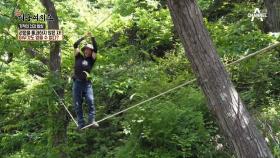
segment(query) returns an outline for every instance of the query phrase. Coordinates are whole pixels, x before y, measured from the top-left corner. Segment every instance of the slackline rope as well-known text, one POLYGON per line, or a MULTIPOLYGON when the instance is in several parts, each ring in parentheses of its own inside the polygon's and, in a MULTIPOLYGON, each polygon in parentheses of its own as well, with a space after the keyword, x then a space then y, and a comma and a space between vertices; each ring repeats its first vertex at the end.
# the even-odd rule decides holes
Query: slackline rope
MULTIPOLYGON (((153 100, 170 92, 180 88, 184 86, 192 83, 196 81, 196 79, 192 79, 192 80, 187 81, 182 84, 179 85, 166 91, 159 94, 155 96, 145 100, 132 106, 118 112, 108 116, 100 120, 96 121, 98 123, 108 119, 125 112, 129 110, 145 103, 149 101, 153 100)), ((276 43, 271 45, 260 50, 255 52, 255 53, 250 54, 231 63, 224 65, 227 66, 228 66, 236 64, 242 61, 262 53, 267 52, 267 51, 276 47, 280 45, 280 42, 278 42, 276 43)), ((87 128, 95 124, 90 124, 82 128, 83 129, 87 128)))
POLYGON ((99 24, 95 26, 97 28, 102 24, 113 15, 113 12, 111 13, 99 23, 99 24))
POLYGON ((78 124, 74 118, 71 113, 68 109, 63 101, 63 99, 61 99, 57 92, 53 89, 55 88, 52 88, 53 91, 59 100, 59 101, 64 107, 67 112, 70 116, 72 120, 73 120, 76 125, 77 127, 78 125, 78 124))
MULTIPOLYGON (((182 87, 190 84, 196 81, 196 79, 192 79, 192 80, 187 81, 182 84, 179 85, 175 87, 161 93, 157 95, 147 99, 141 102, 129 107, 125 109, 110 115, 101 119, 95 122, 99 123, 104 121, 115 116, 116 116, 129 110, 145 103, 155 99, 166 94, 171 92, 182 87)), ((278 43, 273 44, 255 52, 250 54, 235 61, 225 65, 226 67, 229 66, 239 63, 244 60, 248 60, 247 59, 262 53, 267 52, 267 51, 272 49, 278 46, 280 46, 280 42, 276 42, 278 43)), ((76 121, 75 120, 60 97, 59 96, 54 89, 53 90, 64 107, 67 111, 68 113, 76 124, 77 125, 76 121)), ((87 128, 95 124, 90 124, 82 128, 83 129, 87 128)))

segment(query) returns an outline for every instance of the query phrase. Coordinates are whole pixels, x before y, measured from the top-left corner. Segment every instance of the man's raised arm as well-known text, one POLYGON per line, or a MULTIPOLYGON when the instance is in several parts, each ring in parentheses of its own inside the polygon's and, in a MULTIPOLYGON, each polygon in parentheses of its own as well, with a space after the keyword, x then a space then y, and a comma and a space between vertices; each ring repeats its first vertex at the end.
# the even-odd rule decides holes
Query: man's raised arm
POLYGON ((93 50, 95 54, 96 52, 97 54, 98 46, 97 48, 97 43, 95 39, 95 37, 91 37, 92 44, 94 48, 93 50))
POLYGON ((73 48, 74 46, 74 54, 75 56, 80 53, 80 51, 78 47, 81 42, 86 38, 84 37, 83 37, 79 39, 74 43, 73 48))
POLYGON ((93 51, 92 56, 95 61, 97 53, 98 50, 97 45, 97 41, 96 43, 95 37, 92 36, 91 39, 93 47, 93 51))

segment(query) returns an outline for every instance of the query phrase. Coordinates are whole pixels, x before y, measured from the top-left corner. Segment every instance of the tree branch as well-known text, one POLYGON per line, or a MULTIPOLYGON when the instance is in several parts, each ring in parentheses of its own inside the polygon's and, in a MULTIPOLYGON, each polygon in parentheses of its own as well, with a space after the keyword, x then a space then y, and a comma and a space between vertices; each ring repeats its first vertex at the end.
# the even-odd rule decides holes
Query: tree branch
POLYGON ((31 48, 25 48, 25 52, 33 58, 37 59, 43 63, 43 64, 48 65, 49 64, 49 60, 37 51, 35 49, 31 48))

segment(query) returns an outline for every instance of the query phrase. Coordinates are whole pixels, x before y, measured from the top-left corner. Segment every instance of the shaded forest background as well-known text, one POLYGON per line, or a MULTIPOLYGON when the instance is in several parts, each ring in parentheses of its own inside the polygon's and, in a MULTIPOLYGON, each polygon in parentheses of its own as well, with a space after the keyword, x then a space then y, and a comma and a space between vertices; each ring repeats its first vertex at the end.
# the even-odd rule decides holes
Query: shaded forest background
MULTIPOLYGON (((73 42, 90 30, 95 37, 99 45, 99 51, 94 69, 91 75, 94 86, 95 102, 97 110, 97 120, 132 105, 193 78, 194 78, 189 62, 185 58, 184 50, 172 23, 165 1, 153 0, 105 0, 101 1, 89 0, 70 0, 66 1, 58 0, 53 1, 57 11, 60 26, 64 34, 64 39, 61 43, 62 63, 62 80, 54 80, 49 72, 48 66, 49 60, 49 44, 45 42, 17 42, 17 29, 18 19, 13 15, 16 8, 20 9, 23 13, 37 14, 45 11, 40 1, 24 0, 15 1, 9 0, 2 0, 0 4, 0 102, 0 157, 14 158, 25 157, 58 157, 55 150, 50 152, 49 134, 53 131, 50 127, 58 129, 62 126, 51 127, 54 118, 50 118, 49 112, 59 110, 62 106, 58 101, 51 88, 55 86, 60 86, 64 88, 64 100, 73 114, 71 93, 73 66, 73 42), (98 23, 107 18, 105 22, 97 28, 98 23)), ((101 123, 99 129, 77 132, 74 123, 68 118, 67 137, 67 144, 61 147, 71 157, 136 157, 140 158, 153 157, 232 157, 233 153, 207 108, 205 99, 198 86, 193 84, 118 116, 101 123)), ((247 107, 269 145, 274 157, 280 157, 280 108, 279 87, 280 71, 279 64, 280 52, 279 48, 269 53, 251 59, 247 61, 228 68, 230 76, 247 107)), ((266 33, 264 23, 257 18, 252 22, 247 13, 253 13, 255 8, 264 8, 263 2, 230 0, 222 1, 199 0, 198 4, 203 14, 205 24, 214 42, 222 61, 226 64, 280 40, 280 36, 266 33)))

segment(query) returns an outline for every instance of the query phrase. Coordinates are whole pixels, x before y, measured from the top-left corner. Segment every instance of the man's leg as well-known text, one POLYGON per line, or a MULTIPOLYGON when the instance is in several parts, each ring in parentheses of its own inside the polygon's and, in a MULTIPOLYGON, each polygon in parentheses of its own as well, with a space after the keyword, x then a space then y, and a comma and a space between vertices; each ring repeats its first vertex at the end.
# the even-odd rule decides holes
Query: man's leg
POLYGON ((95 111, 94 100, 93 91, 91 83, 89 83, 86 88, 85 93, 85 97, 88 107, 89 114, 88 115, 88 123, 90 124, 95 121, 95 111))
POLYGON ((82 128, 84 125, 83 113, 82 104, 82 88, 81 83, 77 82, 79 81, 74 81, 73 84, 73 98, 74 106, 77 117, 79 128, 82 128))

